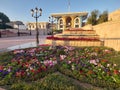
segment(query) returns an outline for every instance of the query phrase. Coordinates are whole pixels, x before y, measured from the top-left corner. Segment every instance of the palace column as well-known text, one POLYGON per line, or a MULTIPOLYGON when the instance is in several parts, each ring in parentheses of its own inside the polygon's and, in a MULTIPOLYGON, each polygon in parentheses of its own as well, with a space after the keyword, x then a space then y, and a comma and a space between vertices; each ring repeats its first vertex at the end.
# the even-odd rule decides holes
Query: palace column
POLYGON ((64 16, 62 17, 63 23, 63 32, 66 28, 66 17, 64 16))
POLYGON ((72 16, 71 17, 71 27, 74 28, 74 18, 76 17, 72 16))
POLYGON ((59 18, 56 18, 57 22, 56 21, 57 27, 55 27, 59 30, 60 29, 59 26, 59 21, 58 23, 59 18))
POLYGON ((82 16, 78 17, 80 18, 80 27, 82 27, 82 16))

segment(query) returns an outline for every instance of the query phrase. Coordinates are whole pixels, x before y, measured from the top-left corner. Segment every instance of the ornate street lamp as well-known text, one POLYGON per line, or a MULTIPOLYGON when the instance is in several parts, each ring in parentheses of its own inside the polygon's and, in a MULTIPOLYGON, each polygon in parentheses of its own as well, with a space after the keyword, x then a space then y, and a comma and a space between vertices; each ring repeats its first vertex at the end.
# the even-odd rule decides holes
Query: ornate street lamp
POLYGON ((20 36, 19 25, 18 23, 18 36, 20 36))
POLYGON ((36 44, 38 47, 39 43, 39 33, 37 23, 38 23, 38 19, 42 14, 42 9, 40 8, 39 10, 37 7, 33 10, 34 9, 31 9, 31 13, 32 17, 34 17, 36 20, 36 44))
MULTIPOLYGON (((2 19, 0 19, 0 23, 2 26, 2 19)), ((1 32, 0 30, 0 39, 2 37, 1 32)))
POLYGON ((49 17, 49 21, 52 26, 51 25, 52 29, 52 36, 53 34, 53 25, 56 20, 55 18, 54 20, 53 16, 50 17, 49 15, 48 19, 49 17))
POLYGON ((31 24, 28 25, 30 29, 30 37, 32 35, 31 30, 31 24))

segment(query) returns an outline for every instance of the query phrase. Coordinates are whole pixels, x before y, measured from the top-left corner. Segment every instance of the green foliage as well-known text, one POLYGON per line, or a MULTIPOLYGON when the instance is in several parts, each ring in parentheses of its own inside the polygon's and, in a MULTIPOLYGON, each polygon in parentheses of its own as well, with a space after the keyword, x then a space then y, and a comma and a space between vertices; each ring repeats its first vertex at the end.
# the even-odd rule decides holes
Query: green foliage
POLYGON ((100 15, 99 10, 94 10, 90 13, 92 14, 88 17, 87 22, 87 24, 91 24, 94 25, 102 23, 108 21, 108 11, 103 11, 102 15, 101 13, 100 15))
POLYGON ((50 74, 46 77, 41 80, 39 80, 36 82, 27 83, 25 82, 20 82, 16 83, 11 86, 10 90, 86 90, 82 87, 81 87, 78 85, 72 82, 74 81, 70 79, 69 78, 62 75, 58 73, 52 73, 54 74, 50 74))
POLYGON ((4 13, 0 12, 0 18, 1 22, 0 23, 0 28, 2 29, 9 28, 11 27, 5 24, 6 23, 10 22, 10 18, 9 20, 8 15, 7 17, 4 13))
POLYGON ((104 11, 103 13, 99 15, 98 24, 101 23, 108 21, 108 11, 104 11))
POLYGON ((89 24, 96 25, 97 24, 97 20, 99 11, 97 10, 93 10, 95 11, 92 11, 90 16, 88 17, 87 22, 89 24))
POLYGON ((10 22, 9 17, 8 19, 8 15, 7 17, 4 13, 0 12, 0 18, 2 21, 2 23, 5 23, 10 22))
POLYGON ((11 62, 11 59, 15 56, 10 52, 4 52, 6 53, 1 53, 0 56, 0 65, 3 64, 11 62))

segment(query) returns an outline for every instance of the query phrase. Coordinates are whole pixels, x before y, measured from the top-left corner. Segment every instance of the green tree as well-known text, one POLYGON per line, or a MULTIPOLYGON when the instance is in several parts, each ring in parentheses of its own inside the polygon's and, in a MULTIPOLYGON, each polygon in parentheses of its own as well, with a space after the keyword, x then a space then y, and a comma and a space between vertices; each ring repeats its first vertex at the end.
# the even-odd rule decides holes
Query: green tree
POLYGON ((103 13, 99 15, 98 24, 101 23, 108 21, 108 11, 104 11, 103 13))
POLYGON ((95 11, 92 11, 90 16, 89 16, 87 20, 87 24, 97 25, 95 24, 97 24, 97 20, 99 15, 99 11, 97 10, 93 10, 95 11))
POLYGON ((101 15, 98 10, 93 10, 87 20, 87 24, 91 24, 94 25, 102 23, 108 21, 108 11, 103 11, 103 13, 101 15))
POLYGON ((5 13, 0 12, 0 19, 1 23, 0 21, 0 28, 3 29, 4 29, 10 26, 6 25, 6 23, 10 22, 10 19, 8 18, 9 17, 4 14, 5 13))

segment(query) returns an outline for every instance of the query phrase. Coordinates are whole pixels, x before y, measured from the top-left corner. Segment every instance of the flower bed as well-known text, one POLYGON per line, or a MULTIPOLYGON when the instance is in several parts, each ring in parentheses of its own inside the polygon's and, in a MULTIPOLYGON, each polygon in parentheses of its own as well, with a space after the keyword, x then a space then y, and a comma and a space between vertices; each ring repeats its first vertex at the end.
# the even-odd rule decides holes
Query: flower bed
POLYGON ((95 38, 81 38, 83 37, 79 38, 63 38, 51 36, 49 37, 47 37, 47 39, 54 40, 59 40, 72 41, 79 41, 77 40, 82 41, 101 41, 99 39, 95 38))
POLYGON ((93 34, 97 33, 93 30, 78 30, 80 29, 76 30, 78 29, 75 29, 71 30, 65 30, 64 29, 63 34, 79 34, 83 35, 90 34, 88 35, 93 34))
POLYGON ((117 52, 110 48, 100 47, 78 47, 58 46, 54 47, 52 46, 44 45, 37 48, 30 48, 22 50, 15 50, 11 52, 10 51, 10 55, 14 57, 10 58, 8 63, 4 63, 0 61, 0 85, 4 85, 8 84, 11 85, 14 83, 21 81, 29 82, 31 81, 35 81, 44 77, 49 74, 57 71, 61 72, 66 75, 76 79, 80 81, 89 83, 93 85, 95 85, 99 87, 113 88, 117 88, 120 87, 120 70, 116 63, 111 63, 108 58, 107 60, 106 58, 117 55, 117 52))

